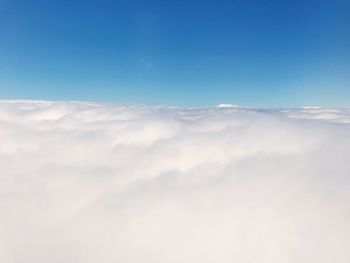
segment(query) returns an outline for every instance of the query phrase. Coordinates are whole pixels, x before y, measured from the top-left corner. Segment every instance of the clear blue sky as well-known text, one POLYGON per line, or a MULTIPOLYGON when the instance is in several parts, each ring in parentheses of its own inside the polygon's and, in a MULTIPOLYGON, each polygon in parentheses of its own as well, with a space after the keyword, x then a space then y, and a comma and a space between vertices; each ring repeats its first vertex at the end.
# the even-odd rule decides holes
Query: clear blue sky
POLYGON ((160 104, 206 106, 221 103, 233 103, 246 106, 263 107, 295 107, 312 105, 342 107, 350 106, 350 0, 229 0, 165 0, 151 1, 123 0, 0 0, 0 99, 22 98, 26 99, 83 100, 106 101, 122 103, 160 104))

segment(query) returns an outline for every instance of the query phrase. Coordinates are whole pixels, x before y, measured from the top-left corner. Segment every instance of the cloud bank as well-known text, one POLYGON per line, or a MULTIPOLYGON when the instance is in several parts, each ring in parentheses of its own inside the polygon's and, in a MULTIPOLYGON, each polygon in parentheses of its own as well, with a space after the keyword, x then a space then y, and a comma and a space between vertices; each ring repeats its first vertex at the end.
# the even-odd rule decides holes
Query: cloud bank
POLYGON ((0 262, 13 263, 93 263, 97 262, 150 263, 224 263, 228 262, 263 263, 309 263, 350 262, 350 111, 345 109, 329 109, 313 108, 270 110, 227 107, 205 108, 183 108, 126 106, 77 102, 22 101, 0 101, 0 262))

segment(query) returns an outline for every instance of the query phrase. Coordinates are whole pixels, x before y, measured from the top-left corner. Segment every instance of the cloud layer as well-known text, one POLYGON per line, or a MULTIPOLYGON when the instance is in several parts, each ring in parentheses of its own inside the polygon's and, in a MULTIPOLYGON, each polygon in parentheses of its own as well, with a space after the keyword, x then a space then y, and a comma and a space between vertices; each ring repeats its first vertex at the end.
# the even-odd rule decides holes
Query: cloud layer
POLYGON ((350 111, 345 109, 326 109, 314 108, 271 110, 245 109, 233 107, 205 108, 186 108, 123 106, 77 102, 21 101, 0 101, 0 262, 13 263, 93 263, 97 262, 150 263, 224 263, 228 262, 263 263, 309 263, 350 262, 350 111))

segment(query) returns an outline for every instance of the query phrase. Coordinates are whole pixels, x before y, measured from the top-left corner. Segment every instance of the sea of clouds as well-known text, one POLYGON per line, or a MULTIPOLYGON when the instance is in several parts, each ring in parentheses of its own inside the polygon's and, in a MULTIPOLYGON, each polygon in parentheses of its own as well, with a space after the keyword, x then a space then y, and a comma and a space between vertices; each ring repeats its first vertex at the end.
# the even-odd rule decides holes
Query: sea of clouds
POLYGON ((9 263, 202 263, 330 263, 350 263, 350 110, 313 108, 291 109, 248 109, 224 105, 214 108, 186 108, 129 106, 80 102, 18 101, 0 101, 0 262, 9 263))

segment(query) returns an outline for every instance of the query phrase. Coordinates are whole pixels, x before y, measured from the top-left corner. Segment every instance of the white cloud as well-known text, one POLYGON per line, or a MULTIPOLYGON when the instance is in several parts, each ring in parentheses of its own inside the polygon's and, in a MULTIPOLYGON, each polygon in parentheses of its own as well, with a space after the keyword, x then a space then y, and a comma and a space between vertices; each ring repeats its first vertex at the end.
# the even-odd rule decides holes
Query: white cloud
POLYGON ((218 108, 237 108, 240 106, 232 104, 226 104, 224 103, 222 104, 217 105, 218 108))
POLYGON ((12 263, 71 262, 77 263, 101 262, 200 263, 225 262, 269 263, 350 262, 350 190, 350 111, 345 109, 323 109, 319 108, 275 110, 224 108, 181 108, 125 106, 76 102, 16 101, 0 101, 0 262, 12 263))

